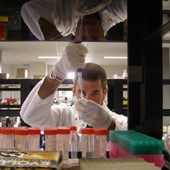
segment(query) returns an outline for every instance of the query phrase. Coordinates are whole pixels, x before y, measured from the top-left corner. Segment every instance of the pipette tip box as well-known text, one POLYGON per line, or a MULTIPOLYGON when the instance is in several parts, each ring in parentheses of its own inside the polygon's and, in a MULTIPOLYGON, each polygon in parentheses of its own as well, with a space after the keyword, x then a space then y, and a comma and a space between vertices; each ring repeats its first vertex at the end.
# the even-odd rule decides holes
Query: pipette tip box
POLYGON ((163 167, 164 163, 163 147, 163 143, 162 141, 146 135, 132 130, 124 131, 119 131, 115 130, 109 132, 110 139, 109 144, 109 157, 140 157, 144 159, 144 160, 148 162, 155 163, 156 166, 163 167))

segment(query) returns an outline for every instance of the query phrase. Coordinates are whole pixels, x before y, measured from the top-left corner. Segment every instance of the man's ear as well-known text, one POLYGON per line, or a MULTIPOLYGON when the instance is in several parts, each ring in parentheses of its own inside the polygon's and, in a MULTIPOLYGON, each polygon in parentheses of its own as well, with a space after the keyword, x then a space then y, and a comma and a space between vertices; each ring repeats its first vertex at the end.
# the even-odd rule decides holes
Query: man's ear
POLYGON ((107 85, 104 91, 105 96, 107 94, 109 90, 108 86, 107 85))

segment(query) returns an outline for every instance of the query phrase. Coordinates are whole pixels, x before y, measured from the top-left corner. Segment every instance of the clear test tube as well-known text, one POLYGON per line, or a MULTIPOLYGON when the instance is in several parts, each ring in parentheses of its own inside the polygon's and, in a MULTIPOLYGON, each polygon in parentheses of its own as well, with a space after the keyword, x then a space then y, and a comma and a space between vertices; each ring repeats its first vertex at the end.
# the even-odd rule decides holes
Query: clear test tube
POLYGON ((45 144, 45 149, 43 150, 48 151, 56 151, 57 149, 56 150, 57 146, 57 140, 58 128, 56 127, 48 127, 50 128, 45 128, 44 130, 45 144))
POLYGON ((107 139, 106 141, 107 137, 107 129, 105 128, 94 128, 95 146, 95 158, 106 158, 106 145, 107 139))
POLYGON ((26 150, 28 150, 28 140, 27 142, 28 134, 28 128, 24 127, 16 127, 15 130, 15 149, 26 150))
POLYGON ((94 128, 83 128, 81 129, 82 139, 82 158, 93 158, 94 156, 94 128))
POLYGON ((39 151, 40 149, 40 136, 41 130, 39 128, 33 127, 29 127, 28 130, 28 150, 33 151, 39 151))
POLYGON ((58 141, 57 150, 62 151, 63 159, 69 159, 69 142, 70 132, 70 128, 66 127, 58 127, 58 131, 57 140, 58 141))
POLYGON ((73 158, 77 158, 77 144, 78 146, 77 139, 77 132, 76 134, 77 130, 77 127, 75 126, 71 126, 70 129, 70 139, 69 143, 71 155, 72 160, 73 158))
POLYGON ((2 127, 1 130, 1 148, 6 149, 14 149, 14 139, 15 129, 14 128, 2 127))

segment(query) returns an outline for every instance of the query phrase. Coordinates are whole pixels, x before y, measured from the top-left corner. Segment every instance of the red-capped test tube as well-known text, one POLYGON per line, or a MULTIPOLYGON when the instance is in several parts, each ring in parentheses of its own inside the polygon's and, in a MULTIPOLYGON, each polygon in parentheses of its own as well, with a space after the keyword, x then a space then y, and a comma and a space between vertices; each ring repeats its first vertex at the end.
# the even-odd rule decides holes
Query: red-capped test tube
POLYGON ((39 151, 40 149, 40 136, 41 130, 39 128, 33 127, 29 127, 28 130, 28 150, 33 151, 39 151))
POLYGON ((83 128, 81 129, 82 139, 82 158, 94 158, 94 128, 83 128))
POLYGON ((58 143, 57 148, 58 150, 62 151, 63 159, 68 159, 69 157, 69 142, 70 132, 70 128, 66 127, 58 127, 58 132, 57 139, 58 143))
POLYGON ((28 143, 27 139, 28 135, 28 128, 24 127, 19 127, 15 128, 15 149, 26 150, 28 150, 28 143))
POLYGON ((45 144, 45 151, 56 151, 57 149, 57 140, 58 128, 56 127, 48 127, 50 128, 45 128, 44 130, 45 144))
POLYGON ((77 140, 77 132, 76 134, 77 130, 77 127, 75 126, 71 126, 70 129, 70 140, 69 144, 70 148, 71 156, 72 159, 77 158, 77 143, 78 145, 77 140))
POLYGON ((103 128, 94 128, 95 144, 95 158, 106 158, 106 145, 107 139, 106 141, 107 133, 107 129, 103 128))
POLYGON ((1 130, 1 142, 0 140, 1 144, 0 143, 1 147, 1 148, 6 149, 14 149, 14 143, 15 137, 14 139, 15 129, 14 128, 2 127, 1 130))

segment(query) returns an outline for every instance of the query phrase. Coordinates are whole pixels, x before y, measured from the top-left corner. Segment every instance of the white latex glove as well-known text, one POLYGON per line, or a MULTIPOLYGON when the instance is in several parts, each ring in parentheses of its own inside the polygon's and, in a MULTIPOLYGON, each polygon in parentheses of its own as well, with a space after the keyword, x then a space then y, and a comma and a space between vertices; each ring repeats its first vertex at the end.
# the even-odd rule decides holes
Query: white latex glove
POLYGON ((98 12, 100 10, 110 3, 113 0, 77 0, 76 3, 75 8, 75 12, 80 15, 87 15, 98 12))
POLYGON ((58 61, 52 69, 53 73, 59 77, 59 78, 64 79, 67 75, 69 72, 73 72, 77 70, 79 68, 83 68, 85 65, 85 57, 88 50, 84 45, 80 44, 74 44, 67 46, 63 52, 62 55, 61 59, 58 61))
POLYGON ((80 100, 79 98, 75 104, 75 107, 79 115, 80 119, 81 119, 89 125, 93 127, 102 127, 107 128, 111 125, 112 121, 113 121, 111 116, 110 115, 105 108, 101 106, 92 101, 81 98, 80 100))

